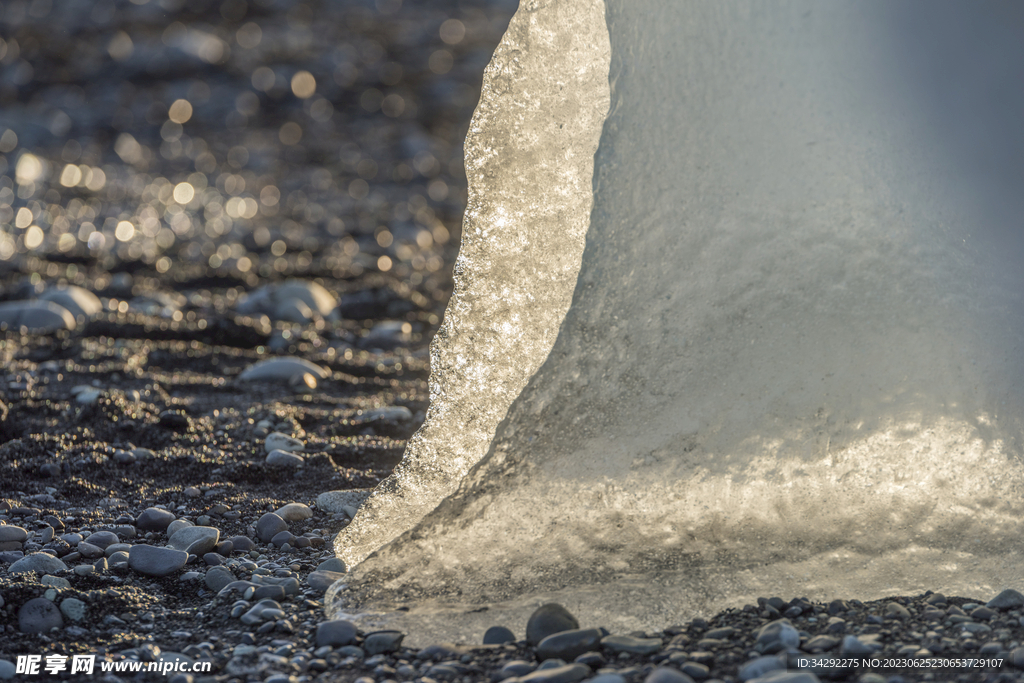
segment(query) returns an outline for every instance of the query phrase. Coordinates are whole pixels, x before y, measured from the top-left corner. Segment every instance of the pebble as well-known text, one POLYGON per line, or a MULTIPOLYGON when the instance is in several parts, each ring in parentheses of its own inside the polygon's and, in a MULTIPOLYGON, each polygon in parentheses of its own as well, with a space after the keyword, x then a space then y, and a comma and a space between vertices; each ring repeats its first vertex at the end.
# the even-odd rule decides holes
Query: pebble
POLYGON ((279 432, 275 432, 268 435, 264 441, 264 450, 268 454, 275 450, 302 452, 305 446, 304 442, 298 439, 279 432))
POLYGON ((884 613, 886 617, 891 617, 901 619, 908 619, 911 615, 909 611, 902 605, 896 602, 888 602, 885 607, 884 613))
POLYGON ((668 667, 660 667, 655 669, 644 679, 644 683, 694 683, 693 679, 686 674, 668 667))
POLYGON ((779 656, 763 656, 752 660, 741 666, 738 674, 741 681, 750 681, 773 671, 786 670, 785 654, 779 656))
POLYGON ((38 299, 45 301, 51 301, 65 308, 75 317, 85 319, 103 311, 103 306, 99 298, 92 292, 82 287, 74 285, 56 285, 46 290, 38 299))
POLYGON ((340 572, 317 570, 309 574, 306 579, 306 583, 312 588, 320 592, 326 592, 327 589, 336 582, 344 578, 345 574, 340 572))
POLYGON ((238 381, 249 382, 265 382, 282 381, 287 382, 296 378, 301 379, 304 374, 308 373, 319 379, 329 378, 330 374, 327 370, 307 360, 296 357, 286 357, 282 356, 258 362, 244 370, 238 377, 238 381))
POLYGON ((22 543, 27 539, 28 535, 27 531, 22 527, 10 525, 0 525, 0 543, 7 542, 13 542, 22 543))
POLYGON ((59 559, 46 553, 37 552, 29 554, 13 563, 7 570, 11 574, 26 572, 35 572, 41 574, 57 573, 67 571, 68 569, 67 565, 59 559))
POLYGON ((513 642, 515 641, 514 633, 508 628, 501 626, 491 626, 484 634, 482 644, 501 644, 513 642))
POLYGON ((266 464, 279 467, 297 467, 303 465, 305 461, 301 456, 281 450, 273 450, 266 456, 266 464))
POLYGON ((6 325, 8 329, 27 328, 30 332, 41 333, 48 333, 60 330, 73 330, 77 327, 74 315, 65 308, 51 301, 12 301, 0 304, 0 326, 6 325))
POLYGON ((754 649, 762 654, 768 654, 791 648, 799 647, 800 642, 800 634, 787 619, 779 619, 768 623, 761 627, 757 633, 754 649))
POLYGON ((135 526, 141 530, 146 531, 155 531, 162 532, 167 530, 168 526, 176 520, 174 514, 166 510, 154 507, 150 507, 143 511, 136 520, 135 526))
MULTIPOLYGON (((587 652, 598 650, 603 634, 599 629, 574 629, 555 633, 544 638, 537 644, 537 654, 542 659, 551 659, 558 658, 566 660, 571 660, 587 652)), ((529 625, 526 632, 530 633, 529 625)))
POLYGON ((177 549, 152 546, 142 544, 138 544, 131 547, 128 563, 131 569, 148 576, 159 577, 168 576, 184 567, 188 559, 188 553, 177 549))
POLYGON ((529 644, 536 645, 549 636, 560 632, 579 629, 579 624, 575 617, 562 606, 556 603, 548 603, 536 609, 529 618, 526 629, 526 639, 529 644))
POLYGON ((167 526, 166 531, 168 538, 172 536, 178 531, 184 528, 195 526, 193 522, 182 519, 176 519, 167 526))
POLYGON ((520 678, 520 683, 574 683, 582 680, 590 675, 591 671, 589 667, 581 664, 567 664, 565 665, 544 669, 539 669, 520 678))
POLYGON ((118 536, 114 533, 110 531, 98 531, 88 535, 88 542, 93 545, 98 547, 104 549, 112 544, 120 542, 118 536))
POLYGON ((24 603, 18 611, 18 622, 19 630, 24 633, 39 633, 46 632, 53 628, 62 628, 64 623, 60 610, 53 602, 45 598, 33 598, 24 603))
POLYGON ((616 653, 625 653, 645 655, 654 653, 661 649, 662 643, 661 638, 639 638, 630 636, 611 635, 601 638, 600 643, 602 647, 616 653))
POLYGON ((334 318, 338 303, 334 296, 320 284, 311 281, 292 279, 279 284, 269 284, 258 288, 241 299, 237 306, 238 312, 246 314, 263 313, 276 319, 295 322, 307 322, 312 316, 313 312, 324 318, 334 318), (291 312, 300 308, 295 304, 299 304, 308 314, 298 318, 291 312))
POLYGON ((341 513, 348 507, 357 508, 369 497, 373 490, 372 488, 366 488, 362 489, 338 490, 324 492, 318 495, 316 500, 316 504, 319 509, 329 513, 341 513))
POLYGON ((246 552, 252 551, 256 547, 254 542, 246 536, 234 536, 227 540, 232 544, 233 551, 246 552))
POLYGON ((87 541, 83 541, 78 544, 76 549, 81 556, 88 559, 95 559, 104 555, 103 549, 87 541))
POLYGON ((356 643, 356 635, 357 631, 355 626, 352 622, 345 620, 331 620, 320 623, 316 629, 315 640, 318 647, 325 646, 338 647, 356 643))
POLYGON ((60 604, 59 608, 61 613, 70 620, 74 622, 79 622, 83 620, 87 611, 86 604, 82 601, 76 598, 66 598, 60 604))
POLYGON ((225 587, 234 581, 235 578, 231 571, 221 566, 215 566, 206 571, 205 578, 205 585, 215 592, 219 592, 225 587))
POLYGON ((277 534, 288 529, 288 524, 279 516, 274 513, 268 512, 261 516, 257 522, 255 529, 258 538, 265 543, 270 541, 277 534))
POLYGON ((993 609, 1004 610, 1018 609, 1024 606, 1024 594, 1014 589, 1005 589, 999 593, 996 597, 989 601, 985 606, 993 609))
POLYGON ((371 633, 366 636, 362 646, 366 653, 369 655, 385 654, 397 651, 400 647, 405 634, 399 631, 390 630, 371 633))
POLYGON ((12 662, 4 659, 0 659, 0 680, 12 680, 16 674, 16 665, 12 662))
POLYGON ((212 551, 219 541, 220 531, 216 527, 202 526, 192 526, 179 529, 169 537, 168 546, 198 556, 212 551))
POLYGON ((316 571, 325 571, 343 573, 347 571, 346 563, 339 557, 332 557, 323 561, 316 566, 316 571))

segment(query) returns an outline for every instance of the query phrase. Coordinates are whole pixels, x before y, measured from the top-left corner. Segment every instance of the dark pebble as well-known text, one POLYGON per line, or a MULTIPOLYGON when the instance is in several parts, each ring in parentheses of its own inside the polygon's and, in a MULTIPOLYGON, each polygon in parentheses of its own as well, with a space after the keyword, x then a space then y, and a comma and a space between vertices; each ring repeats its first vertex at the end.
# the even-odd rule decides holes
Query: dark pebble
POLYGON ((357 631, 355 626, 352 622, 345 620, 332 620, 320 623, 317 627, 316 632, 316 644, 318 647, 328 645, 334 647, 355 644, 357 631))
POLYGON ((597 650, 603 634, 597 629, 575 629, 556 633, 545 638, 537 645, 537 656, 542 659, 560 658, 566 660, 571 660, 585 653, 597 650))
POLYGON ((492 626, 484 634, 482 644, 502 644, 516 641, 512 630, 502 626, 492 626))
POLYGON ((288 524, 280 517, 272 512, 268 512, 261 516, 256 525, 256 533, 258 538, 264 542, 269 542, 278 534, 288 529, 288 524))
POLYGON ((153 531, 164 532, 167 528, 175 519, 174 514, 164 509, 150 507, 143 511, 136 520, 135 526, 144 531, 153 531))
POLYGON ((39 633, 46 632, 53 628, 63 628, 63 618, 59 609, 52 601, 40 597, 29 600, 18 610, 18 620, 19 630, 24 633, 39 633))
POLYGON ((528 620, 526 631, 527 642, 531 645, 538 645, 541 641, 549 636, 560 632, 579 629, 579 624, 577 620, 566 608, 556 603, 548 603, 535 610, 528 620))

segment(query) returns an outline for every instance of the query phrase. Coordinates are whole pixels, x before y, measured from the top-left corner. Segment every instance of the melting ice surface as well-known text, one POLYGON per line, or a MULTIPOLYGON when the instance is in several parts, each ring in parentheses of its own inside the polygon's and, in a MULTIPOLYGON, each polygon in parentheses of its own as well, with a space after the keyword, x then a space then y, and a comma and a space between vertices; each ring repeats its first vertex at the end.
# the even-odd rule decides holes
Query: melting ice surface
POLYGON ((1022 496, 1022 333, 1020 221, 1024 213, 1024 91, 1019 86, 1024 20, 1019 4, 753 2, 656 0, 524 0, 485 75, 484 91, 466 143, 471 190, 455 292, 433 350, 432 407, 403 462, 338 538, 337 553, 356 567, 328 593, 332 613, 408 631, 413 643, 445 638, 477 642, 486 626, 502 623, 521 633, 527 614, 542 601, 561 601, 585 623, 619 631, 657 629, 765 595, 874 598, 929 589, 983 598, 1006 586, 1024 588, 1024 500, 1022 496))

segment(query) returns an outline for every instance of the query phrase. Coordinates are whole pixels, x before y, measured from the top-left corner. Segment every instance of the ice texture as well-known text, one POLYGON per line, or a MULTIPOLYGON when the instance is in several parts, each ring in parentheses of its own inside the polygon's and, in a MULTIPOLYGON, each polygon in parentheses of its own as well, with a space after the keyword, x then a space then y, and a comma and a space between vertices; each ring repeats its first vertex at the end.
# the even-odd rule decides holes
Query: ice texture
POLYGON ((337 553, 351 566, 411 527, 455 489, 466 473, 486 452, 500 419, 548 354, 572 298, 593 202, 592 184, 594 156, 609 103, 608 67, 609 48, 602 1, 588 0, 576 3, 523 2, 484 74, 481 97, 465 142, 469 194, 459 255, 455 265, 455 287, 442 324, 431 345, 430 404, 424 426, 411 439, 402 460, 391 475, 378 486, 336 542, 337 553))
MULTIPOLYGON (((369 530, 398 522, 398 539, 376 550, 328 593, 330 611, 410 631, 410 642, 451 638, 476 641, 495 622, 519 629, 534 605, 561 601, 585 623, 620 632, 657 629, 764 595, 873 598, 928 589, 982 598, 1024 583, 1024 514, 1021 429, 1024 349, 1020 224, 1024 209, 1024 94, 1018 82, 1024 12, 1012 3, 608 0, 606 4, 552 0, 522 4, 491 66, 466 155, 473 195, 459 285, 433 356, 437 397, 415 447, 398 486, 430 491, 407 516, 392 488, 377 496, 388 504, 362 509, 354 522, 360 560, 373 548, 369 530), (566 119, 559 103, 580 72, 557 60, 560 41, 575 41, 588 84, 604 64, 603 40, 610 42, 610 105, 594 160, 592 205, 574 192, 588 185, 584 126, 601 127, 600 116, 583 120, 563 149, 543 137, 566 119), (587 227, 585 246, 569 310, 544 308, 551 276, 531 272, 534 253, 554 257, 559 282, 571 282, 580 225, 587 227), (564 201, 558 185, 529 186, 534 171, 575 188, 564 201), (447 467, 462 480, 409 480, 447 467), (496 297, 486 310, 471 308, 476 287, 496 297), (491 381, 512 376, 490 412, 491 381), (468 329, 470 335, 457 352, 444 347, 468 329), (459 445, 467 429, 474 432, 472 449, 459 445), (522 336, 507 343, 505 321, 522 336), (503 271, 509 252, 524 259, 503 271)), ((596 88, 587 98, 591 114, 604 105, 596 88)), ((345 557, 351 536, 340 534, 337 549, 345 557)))

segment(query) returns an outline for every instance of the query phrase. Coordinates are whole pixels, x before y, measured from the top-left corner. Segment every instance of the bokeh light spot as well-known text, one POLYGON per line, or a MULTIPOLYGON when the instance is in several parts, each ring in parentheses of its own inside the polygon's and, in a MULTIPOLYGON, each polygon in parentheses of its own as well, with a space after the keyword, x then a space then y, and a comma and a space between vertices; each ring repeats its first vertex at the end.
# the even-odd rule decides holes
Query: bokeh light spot
POLYGON ((314 76, 309 72, 304 70, 296 73, 291 80, 291 88, 295 96, 301 99, 306 99, 310 97, 315 93, 316 87, 316 82, 314 76))

